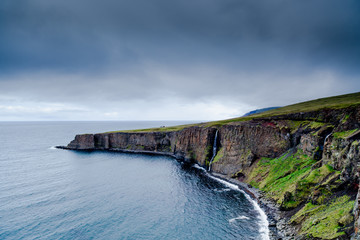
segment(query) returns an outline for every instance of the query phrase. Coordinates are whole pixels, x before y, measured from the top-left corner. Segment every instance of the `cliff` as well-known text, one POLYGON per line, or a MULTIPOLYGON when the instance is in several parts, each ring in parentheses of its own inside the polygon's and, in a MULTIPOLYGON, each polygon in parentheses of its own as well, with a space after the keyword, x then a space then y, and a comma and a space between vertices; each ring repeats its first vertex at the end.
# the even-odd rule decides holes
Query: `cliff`
POLYGON ((289 223, 295 227, 299 239, 350 239, 350 235, 355 239, 360 239, 360 226, 357 195, 359 179, 360 101, 360 94, 352 94, 326 99, 322 99, 281 108, 249 117, 173 128, 165 128, 78 135, 68 146, 62 148, 78 150, 105 150, 159 154, 169 155, 181 160, 200 164, 207 169, 210 164, 213 171, 244 182, 262 190, 266 197, 276 202, 289 223), (216 155, 211 164, 214 143, 216 147, 216 155))
POLYGON ((108 150, 126 152, 148 153, 157 154, 169 155, 181 160, 192 162, 197 162, 202 165, 207 165, 206 161, 211 157, 211 150, 214 139, 216 128, 204 128, 194 126, 196 127, 185 128, 179 131, 153 132, 141 132, 137 133, 119 132, 110 133, 90 134, 77 135, 74 140, 65 147, 64 148, 76 150, 108 150))

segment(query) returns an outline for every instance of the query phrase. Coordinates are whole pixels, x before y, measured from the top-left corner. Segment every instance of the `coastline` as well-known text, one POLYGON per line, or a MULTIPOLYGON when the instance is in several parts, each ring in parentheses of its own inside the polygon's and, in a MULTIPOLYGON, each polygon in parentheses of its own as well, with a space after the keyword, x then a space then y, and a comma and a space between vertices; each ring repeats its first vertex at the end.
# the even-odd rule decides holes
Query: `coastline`
POLYGON ((208 176, 215 178, 237 186, 241 190, 253 200, 258 204, 261 209, 265 214, 268 222, 269 240, 276 240, 280 239, 287 240, 294 239, 296 233, 295 229, 287 224, 287 218, 285 215, 274 202, 270 199, 265 198, 261 191, 255 188, 251 187, 251 188, 245 183, 222 174, 214 172, 210 172, 205 169, 196 163, 190 161, 181 157, 175 155, 171 153, 161 152, 156 152, 141 150, 136 150, 118 149, 114 148, 110 149, 91 149, 85 150, 75 149, 64 146, 55 146, 55 148, 65 150, 72 150, 84 152, 100 151, 113 152, 128 153, 135 154, 156 155, 172 157, 173 159, 187 163, 191 163, 200 166, 197 168, 205 171, 208 176))
POLYGON ((280 210, 278 205, 270 199, 266 198, 262 192, 259 189, 252 187, 245 183, 235 179, 227 177, 227 176, 219 173, 213 172, 208 172, 209 175, 213 175, 215 177, 236 185, 258 203, 260 207, 265 213, 267 217, 268 222, 269 236, 271 240, 276 240, 280 239, 285 240, 295 239, 296 235, 296 231, 295 228, 287 223, 289 218, 285 216, 285 212, 280 210))

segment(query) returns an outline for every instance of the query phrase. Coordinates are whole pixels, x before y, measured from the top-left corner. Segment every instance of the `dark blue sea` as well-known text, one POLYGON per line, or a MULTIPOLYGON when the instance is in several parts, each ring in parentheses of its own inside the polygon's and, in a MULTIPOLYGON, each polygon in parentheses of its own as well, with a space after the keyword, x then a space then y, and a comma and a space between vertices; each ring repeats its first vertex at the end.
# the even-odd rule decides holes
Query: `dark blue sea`
POLYGON ((176 125, 185 122, 0 122, 0 239, 175 239, 268 239, 265 215, 253 201, 235 186, 211 177, 198 166, 188 166, 168 157, 105 152, 80 152, 56 149, 55 145, 65 145, 72 140, 77 133, 94 133, 124 129, 132 129, 176 125))

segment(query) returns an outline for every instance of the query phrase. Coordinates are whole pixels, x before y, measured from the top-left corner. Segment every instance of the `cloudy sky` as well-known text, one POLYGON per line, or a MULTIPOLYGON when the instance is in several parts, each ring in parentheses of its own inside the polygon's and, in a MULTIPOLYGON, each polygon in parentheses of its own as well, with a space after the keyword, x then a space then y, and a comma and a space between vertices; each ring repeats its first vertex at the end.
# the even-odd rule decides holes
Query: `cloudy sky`
POLYGON ((360 91, 360 0, 218 0, 70 0, 0 0, 0 120, 204 120, 221 119, 238 116, 257 108, 285 105, 311 99, 360 91))

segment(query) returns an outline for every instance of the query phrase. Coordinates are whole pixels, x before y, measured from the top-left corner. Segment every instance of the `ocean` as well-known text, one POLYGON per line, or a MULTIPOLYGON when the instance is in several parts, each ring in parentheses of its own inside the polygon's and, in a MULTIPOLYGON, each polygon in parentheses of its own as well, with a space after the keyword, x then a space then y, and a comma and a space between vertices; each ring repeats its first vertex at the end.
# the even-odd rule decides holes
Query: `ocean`
POLYGON ((183 239, 269 239, 265 216, 256 203, 235 186, 211 176, 201 167, 181 163, 170 157, 95 151, 96 152, 81 152, 57 149, 55 145, 67 145, 78 133, 94 133, 124 129, 133 129, 183 124, 189 122, 120 122, 0 122, 0 239, 183 239))

